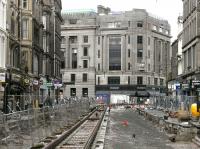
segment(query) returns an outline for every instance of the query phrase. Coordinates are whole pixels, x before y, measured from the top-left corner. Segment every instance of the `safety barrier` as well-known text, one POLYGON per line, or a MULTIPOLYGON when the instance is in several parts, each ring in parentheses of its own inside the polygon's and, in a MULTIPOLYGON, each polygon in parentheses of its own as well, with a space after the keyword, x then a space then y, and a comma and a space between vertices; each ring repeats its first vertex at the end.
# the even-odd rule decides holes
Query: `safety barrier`
POLYGON ((70 99, 62 103, 54 104, 50 106, 44 106, 41 108, 29 108, 25 110, 17 111, 12 111, 12 113, 6 114, 0 114, 0 148, 6 148, 25 149, 29 148, 34 144, 47 137, 51 136, 55 133, 61 128, 68 124, 73 124, 79 119, 82 114, 87 113, 90 109, 91 104, 92 105, 96 103, 89 98, 67 98, 70 99))

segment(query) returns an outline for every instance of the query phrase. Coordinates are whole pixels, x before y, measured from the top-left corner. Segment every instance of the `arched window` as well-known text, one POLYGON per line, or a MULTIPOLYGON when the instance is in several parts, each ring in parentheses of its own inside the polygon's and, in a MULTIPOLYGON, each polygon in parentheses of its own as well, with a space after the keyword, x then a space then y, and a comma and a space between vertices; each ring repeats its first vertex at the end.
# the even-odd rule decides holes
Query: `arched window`
POLYGON ((33 73, 36 75, 40 74, 39 73, 39 58, 37 54, 34 54, 33 57, 33 73))
POLYGON ((14 36, 15 32, 15 27, 14 14, 15 16, 14 12, 12 12, 11 21, 11 32, 14 36))
POLYGON ((19 68, 20 60, 20 51, 18 46, 14 48, 13 51, 13 60, 12 63, 13 61, 12 65, 16 68, 19 68))

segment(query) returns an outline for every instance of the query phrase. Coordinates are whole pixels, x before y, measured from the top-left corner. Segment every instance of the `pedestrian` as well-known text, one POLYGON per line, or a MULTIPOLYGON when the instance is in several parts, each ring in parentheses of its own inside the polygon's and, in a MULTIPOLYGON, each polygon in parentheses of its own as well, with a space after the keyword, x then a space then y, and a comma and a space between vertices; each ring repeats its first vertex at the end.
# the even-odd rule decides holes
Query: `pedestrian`
POLYGON ((111 109, 111 105, 109 105, 108 113, 109 112, 110 114, 111 109))
POLYGON ((46 106, 52 106, 52 102, 50 96, 48 94, 44 102, 45 107, 46 106))
POLYGON ((132 141, 135 145, 136 138, 136 134, 134 132, 132 135, 132 141))

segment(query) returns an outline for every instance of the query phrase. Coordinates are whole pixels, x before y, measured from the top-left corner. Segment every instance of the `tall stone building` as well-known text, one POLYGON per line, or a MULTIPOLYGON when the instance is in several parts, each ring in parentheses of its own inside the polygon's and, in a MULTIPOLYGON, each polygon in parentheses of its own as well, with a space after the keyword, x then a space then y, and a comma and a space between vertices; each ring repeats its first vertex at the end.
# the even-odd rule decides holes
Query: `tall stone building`
POLYGON ((64 92, 65 96, 79 96, 77 97, 86 96, 90 96, 95 97, 95 60, 96 38, 96 13, 89 11, 82 11, 75 13, 69 13, 63 14, 64 24, 62 27, 63 45, 64 50, 65 48, 65 68, 63 74, 63 81, 65 85, 64 92))
POLYGON ((25 108, 25 104, 29 99, 30 95, 32 95, 32 101, 39 101, 37 102, 33 102, 35 106, 39 102, 43 102, 44 96, 51 92, 50 96, 54 96, 55 92, 54 85, 54 81, 60 81, 61 79, 60 71, 61 61, 62 55, 60 51, 61 38, 60 31, 60 27, 62 20, 61 13, 62 5, 60 0, 7 0, 7 15, 6 17, 8 37, 7 41, 6 60, 6 71, 7 77, 5 77, 6 83, 8 84, 6 88, 6 93, 4 105, 5 106, 11 103, 12 105, 11 109, 15 109, 16 100, 19 101, 21 110, 25 108), (15 95, 16 99, 10 99, 11 95, 15 95), (50 84, 47 87, 47 77, 50 84), (44 17, 47 16, 47 19, 44 17))
POLYGON ((6 63, 6 55, 7 39, 6 22, 6 14, 7 0, 1 0, 0 3, 0 109, 4 108, 2 107, 3 99, 4 88, 2 83, 5 83, 5 79, 6 63))
POLYGON ((151 15, 142 9, 133 9, 132 11, 120 12, 111 12, 110 8, 99 5, 97 14, 93 11, 69 12, 64 13, 63 15, 65 23, 62 27, 62 34, 65 38, 65 51, 66 68, 63 72, 63 80, 65 84, 66 96, 85 96, 85 95, 94 97, 94 95, 100 95, 123 94, 140 97, 147 97, 154 94, 164 93, 166 85, 165 82, 168 75, 170 63, 170 26, 166 20, 159 19, 151 15))
POLYGON ((185 90, 182 94, 189 95, 195 95, 197 94, 196 89, 200 87, 199 86, 197 82, 200 80, 200 59, 199 61, 200 54, 199 50, 200 50, 200 23, 200 1, 198 0, 183 0, 183 29, 182 36, 183 40, 182 44, 183 52, 183 73, 181 83, 185 84, 189 84, 187 85, 190 86, 189 90, 185 90))
POLYGON ((43 2, 43 12, 42 16, 43 24, 43 32, 41 37, 43 38, 43 48, 42 67, 43 65, 41 76, 40 74, 40 79, 42 83, 44 84, 40 86, 40 92, 42 97, 47 93, 47 91, 50 96, 54 96, 55 94, 55 89, 53 86, 54 82, 55 83, 61 84, 61 75, 60 73, 61 65, 63 62, 63 52, 60 51, 61 45, 61 24, 63 20, 61 16, 61 12, 62 6, 61 0, 46 0, 44 1, 43 2), (45 86, 46 82, 49 82, 53 85, 49 86, 45 86))

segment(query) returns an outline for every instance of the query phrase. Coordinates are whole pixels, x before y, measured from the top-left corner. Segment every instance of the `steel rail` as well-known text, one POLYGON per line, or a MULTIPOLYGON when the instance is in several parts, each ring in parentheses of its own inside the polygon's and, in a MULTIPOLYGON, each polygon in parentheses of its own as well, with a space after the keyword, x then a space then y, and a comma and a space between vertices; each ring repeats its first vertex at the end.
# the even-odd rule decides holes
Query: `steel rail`
POLYGON ((53 149, 55 148, 64 140, 78 128, 93 114, 98 109, 95 109, 91 112, 84 118, 77 123, 68 130, 66 131, 57 138, 51 142, 49 144, 45 145, 43 149, 53 149))

